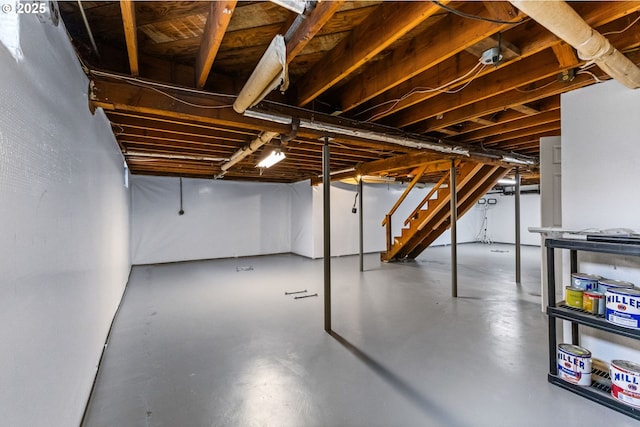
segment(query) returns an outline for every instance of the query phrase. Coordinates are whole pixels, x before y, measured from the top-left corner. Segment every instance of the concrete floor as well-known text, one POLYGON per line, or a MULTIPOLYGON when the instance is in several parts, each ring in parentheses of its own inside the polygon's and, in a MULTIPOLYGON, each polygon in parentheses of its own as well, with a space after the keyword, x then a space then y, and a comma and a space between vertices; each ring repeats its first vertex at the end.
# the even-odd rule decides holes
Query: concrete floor
POLYGON ((523 285, 513 284, 514 247, 509 245, 466 244, 459 247, 459 299, 450 298, 449 247, 429 248, 416 262, 381 264, 377 253, 365 256, 365 273, 358 272, 358 256, 333 259, 333 337, 323 332, 323 261, 283 255, 135 267, 105 355, 86 420, 86 426, 196 426, 601 426, 638 426, 637 421, 547 383, 547 320, 539 305, 540 248, 523 247, 523 285), (304 289, 320 296, 296 300, 283 292, 304 289))

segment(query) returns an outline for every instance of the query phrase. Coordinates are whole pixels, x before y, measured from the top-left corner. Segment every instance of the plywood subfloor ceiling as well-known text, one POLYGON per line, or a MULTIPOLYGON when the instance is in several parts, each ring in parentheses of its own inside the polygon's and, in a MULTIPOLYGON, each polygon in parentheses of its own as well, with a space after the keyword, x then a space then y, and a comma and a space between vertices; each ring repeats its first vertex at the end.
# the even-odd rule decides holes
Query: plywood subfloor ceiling
MULTIPOLYGON (((286 35, 289 88, 282 94, 274 90, 258 108, 340 122, 341 118, 378 132, 422 138, 427 141, 537 157, 540 137, 560 135, 560 94, 610 78, 595 65, 584 63, 572 48, 506 2, 414 2, 368 1, 307 2, 304 17, 270 1, 93 2, 83 1, 82 6, 95 42, 94 48, 77 2, 59 2, 62 18, 92 81, 92 107, 104 108, 132 173, 137 174, 281 182, 315 179, 322 173, 322 132, 300 130, 292 140, 276 138, 222 173, 222 165, 264 131, 291 134, 291 125, 236 114, 231 105, 276 34, 286 35), (285 160, 266 170, 255 167, 260 159, 276 148, 287 154, 285 160), (503 57, 497 66, 480 63, 483 51, 498 46, 503 57)), ((408 181, 415 174, 416 162, 405 162, 426 150, 357 136, 331 135, 331 167, 341 178, 356 170, 408 181)), ((638 24, 640 1, 595 2, 568 2, 587 23, 605 35, 615 47, 636 63, 640 62, 640 33, 638 24)), ((436 182, 451 157, 441 153, 428 158, 434 163, 422 180, 436 182)), ((526 176, 536 181, 535 166, 526 176)))

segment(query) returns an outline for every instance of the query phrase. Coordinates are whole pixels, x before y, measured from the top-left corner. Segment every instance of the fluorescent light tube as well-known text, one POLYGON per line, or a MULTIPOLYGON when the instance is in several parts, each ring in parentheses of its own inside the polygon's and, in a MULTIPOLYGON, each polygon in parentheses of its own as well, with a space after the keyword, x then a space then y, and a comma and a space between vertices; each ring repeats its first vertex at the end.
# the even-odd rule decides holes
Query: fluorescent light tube
POLYGON ((261 161, 260 161, 256 167, 261 168, 268 168, 272 166, 286 158, 285 154, 280 151, 273 150, 266 158, 265 158, 261 161))
POLYGON ((515 185, 516 183, 516 181, 512 179, 500 179, 499 181, 498 179, 498 184, 505 185, 515 185))

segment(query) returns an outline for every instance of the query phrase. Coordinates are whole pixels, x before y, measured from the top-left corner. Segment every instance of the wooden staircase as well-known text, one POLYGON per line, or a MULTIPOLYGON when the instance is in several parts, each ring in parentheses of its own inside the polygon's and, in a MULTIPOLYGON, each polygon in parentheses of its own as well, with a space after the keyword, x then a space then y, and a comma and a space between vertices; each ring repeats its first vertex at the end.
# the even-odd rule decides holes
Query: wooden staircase
MULTIPOLYGON (((392 237, 392 216, 406 196, 419 180, 421 174, 417 175, 391 210, 386 216, 382 224, 387 229, 387 250, 381 254, 381 260, 385 262, 406 259, 412 259, 416 257, 423 251, 450 226, 451 212, 450 208, 451 200, 450 185, 450 172, 447 172, 443 177, 431 190, 405 221, 400 236, 392 237)), ((469 161, 462 163, 458 163, 456 169, 457 214, 459 218, 465 213, 511 169, 507 167, 494 165, 489 165, 469 161)))

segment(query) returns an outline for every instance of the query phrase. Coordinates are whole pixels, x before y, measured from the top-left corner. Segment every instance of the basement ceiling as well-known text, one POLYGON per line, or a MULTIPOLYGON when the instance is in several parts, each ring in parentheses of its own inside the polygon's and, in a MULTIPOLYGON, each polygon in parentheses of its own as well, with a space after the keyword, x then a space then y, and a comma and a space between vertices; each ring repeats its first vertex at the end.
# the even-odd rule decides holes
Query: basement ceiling
MULTIPOLYGON (((496 162, 505 155, 539 156, 539 137, 560 135, 560 94, 610 78, 595 65, 581 60, 574 49, 506 2, 408 2, 374 1, 296 2, 307 6, 303 16, 274 2, 260 1, 131 2, 81 1, 88 26, 84 21, 78 2, 59 2, 61 15, 91 82, 91 107, 103 107, 132 174, 281 182, 295 182, 307 179, 317 180, 322 172, 323 137, 330 136, 331 168, 336 177, 347 178, 361 171, 402 181, 411 180, 419 163, 430 162, 422 181, 435 183, 455 155, 396 143, 402 139, 490 154, 486 160, 496 162), (301 127, 296 134, 290 124, 236 113, 231 106, 271 42, 277 34, 285 35, 290 85, 284 93, 274 91, 252 110, 350 127, 392 137, 391 141, 358 133, 347 134, 301 127), (276 137, 223 172, 223 165, 266 130, 289 137, 276 137), (268 169, 256 168, 259 161, 275 148, 286 154, 286 159, 268 169), (497 64, 483 64, 480 60, 485 50, 498 47, 503 59, 497 64)), ((639 1, 568 2, 574 10, 634 63, 640 63, 639 1)), ((535 167, 524 174, 532 183, 537 179, 535 167)))

